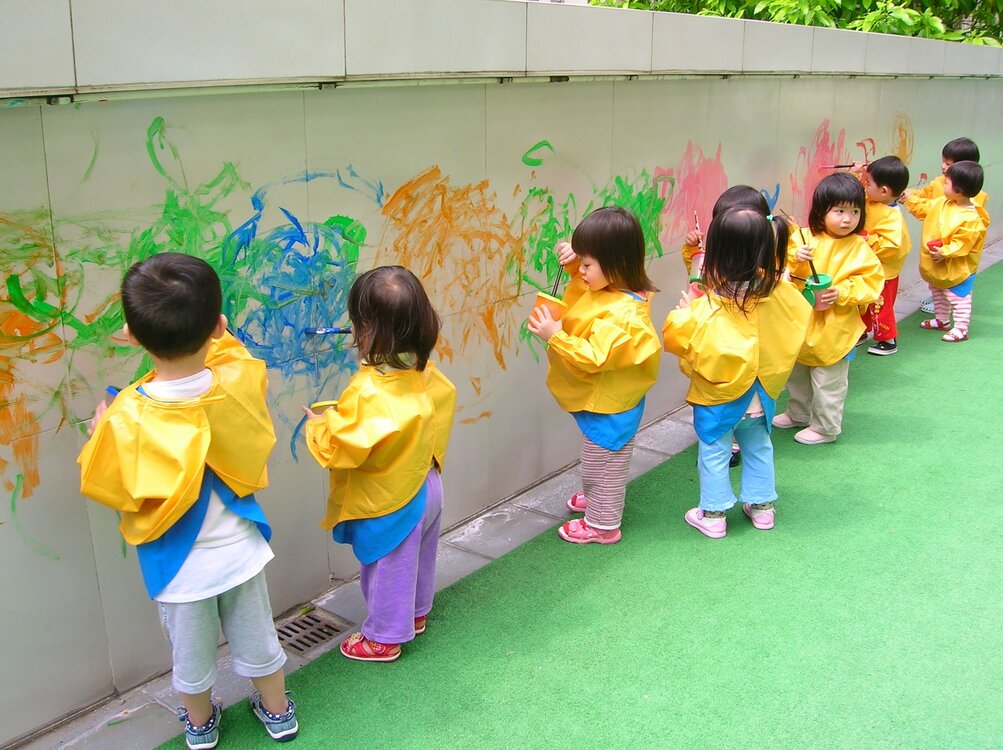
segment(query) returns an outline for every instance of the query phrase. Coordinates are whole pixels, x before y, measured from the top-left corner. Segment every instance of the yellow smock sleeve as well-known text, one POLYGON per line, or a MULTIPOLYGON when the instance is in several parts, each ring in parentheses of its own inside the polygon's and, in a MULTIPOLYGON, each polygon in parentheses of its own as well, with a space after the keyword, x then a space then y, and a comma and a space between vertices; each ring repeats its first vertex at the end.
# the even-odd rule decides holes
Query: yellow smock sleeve
POLYGON ((590 374, 637 364, 644 358, 638 356, 631 336, 620 326, 598 317, 592 321, 583 336, 572 336, 560 330, 549 340, 549 346, 577 368, 590 374))
POLYGON ((880 296, 884 280, 884 273, 880 262, 875 254, 865 243, 861 243, 861 247, 850 262, 854 265, 845 278, 833 286, 840 292, 836 304, 845 306, 854 305, 865 305, 876 301, 880 296))
POLYGON ((317 419, 308 420, 305 427, 306 442, 310 452, 322 467, 330 469, 351 469, 361 466, 380 442, 400 432, 400 427, 397 423, 384 397, 373 388, 356 388, 351 383, 339 400, 336 408, 329 408, 317 419))

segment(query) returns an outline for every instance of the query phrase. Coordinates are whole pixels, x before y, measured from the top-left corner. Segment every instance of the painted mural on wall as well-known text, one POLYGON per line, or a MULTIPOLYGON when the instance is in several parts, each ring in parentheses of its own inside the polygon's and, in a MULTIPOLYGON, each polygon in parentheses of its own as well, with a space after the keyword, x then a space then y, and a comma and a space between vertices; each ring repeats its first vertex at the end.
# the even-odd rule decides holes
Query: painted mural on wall
MULTIPOLYGON (((225 311, 233 330, 273 373, 272 379, 298 378, 307 383, 308 396, 331 398, 357 365, 345 337, 303 335, 304 328, 345 324, 347 292, 360 268, 360 252, 372 250, 373 264, 402 263, 421 277, 445 321, 438 357, 468 365, 472 402, 460 405, 459 420, 467 424, 492 417, 479 406, 482 377, 468 355, 489 350, 493 369, 505 369, 514 356, 541 357, 542 347, 525 329, 525 294, 551 288, 561 270, 552 251, 593 208, 613 204, 633 210, 644 228, 649 261, 679 246, 695 213, 706 228, 717 196, 728 186, 726 145, 689 142, 679 158, 599 179, 584 175, 591 190, 576 194, 547 185, 538 168, 560 156, 560 143, 541 140, 515 155, 525 175, 510 196, 498 196, 488 180, 459 184, 434 163, 393 187, 354 164, 326 165, 325 169, 276 176, 270 183, 252 187, 223 153, 216 174, 202 183, 188 180, 184 154, 171 138, 171 124, 157 116, 146 131, 146 164, 163 184, 163 199, 143 224, 113 211, 78 217, 52 215, 47 207, 0 212, 0 479, 10 513, 0 532, 55 560, 59 553, 27 533, 18 523, 18 505, 31 501, 45 481, 37 463, 42 426, 82 431, 90 413, 75 413, 72 405, 100 398, 105 383, 89 382, 77 365, 78 353, 86 352, 106 378, 128 379, 144 372, 150 364, 121 337, 122 312, 116 292, 95 298, 87 283, 100 278, 102 289, 113 288, 131 263, 167 250, 203 256, 218 272, 223 284, 225 311), (336 203, 324 220, 307 221, 282 204, 283 187, 324 180, 372 208, 366 219, 339 212, 336 203), (246 201, 245 211, 233 211, 234 200, 246 201)), ((810 142, 798 148, 787 183, 759 186, 772 207, 787 201, 786 210, 802 219, 815 184, 837 164, 891 151, 909 162, 914 141, 908 116, 897 113, 884 149, 875 137, 848 146, 845 132, 822 120, 810 142)), ((285 421, 293 437, 286 449, 296 458, 300 423, 294 404, 277 404, 272 416, 285 421)), ((85 181, 101 155, 96 134, 85 181)))

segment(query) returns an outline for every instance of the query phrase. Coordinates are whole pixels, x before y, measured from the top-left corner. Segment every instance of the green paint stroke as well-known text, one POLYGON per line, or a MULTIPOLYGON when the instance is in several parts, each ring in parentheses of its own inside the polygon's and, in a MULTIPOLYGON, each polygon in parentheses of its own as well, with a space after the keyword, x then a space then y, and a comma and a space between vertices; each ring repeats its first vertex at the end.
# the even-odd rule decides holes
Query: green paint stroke
POLYGON ((11 496, 10 507, 11 518, 18 533, 24 543, 33 551, 37 554, 52 561, 57 561, 61 559, 59 555, 45 546, 26 532, 18 516, 18 501, 23 487, 24 477, 23 473, 17 475, 14 491, 11 496))
POLYGON ((547 140, 541 140, 525 152, 522 157, 522 161, 526 166, 533 167, 537 167, 543 165, 544 159, 536 155, 538 152, 548 150, 553 154, 555 151, 551 143, 547 140))
POLYGON ((89 164, 81 180, 81 184, 88 181, 90 179, 98 157, 100 148, 100 144, 96 134, 92 133, 93 147, 93 153, 89 164))

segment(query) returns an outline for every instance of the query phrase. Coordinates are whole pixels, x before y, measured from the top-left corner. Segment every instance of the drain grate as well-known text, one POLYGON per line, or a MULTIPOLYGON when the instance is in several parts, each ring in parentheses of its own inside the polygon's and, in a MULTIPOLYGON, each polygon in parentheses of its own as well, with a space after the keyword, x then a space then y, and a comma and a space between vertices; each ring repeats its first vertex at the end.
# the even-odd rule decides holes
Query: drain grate
POLYGON ((296 654, 305 654, 331 641, 348 628, 347 624, 335 618, 317 610, 313 610, 307 613, 297 615, 281 622, 277 623, 276 628, 282 647, 296 654))

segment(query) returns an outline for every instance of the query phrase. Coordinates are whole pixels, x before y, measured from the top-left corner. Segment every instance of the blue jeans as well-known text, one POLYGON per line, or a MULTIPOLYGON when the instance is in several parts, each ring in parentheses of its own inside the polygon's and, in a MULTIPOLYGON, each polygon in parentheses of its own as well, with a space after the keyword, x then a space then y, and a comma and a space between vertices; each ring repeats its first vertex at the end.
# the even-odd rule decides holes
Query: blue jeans
POLYGON ((766 503, 776 500, 773 448, 765 417, 744 418, 734 427, 713 443, 698 442, 698 468, 700 483, 700 508, 706 511, 726 511, 738 502, 732 487, 729 474, 729 466, 733 436, 741 448, 741 503, 766 503))

